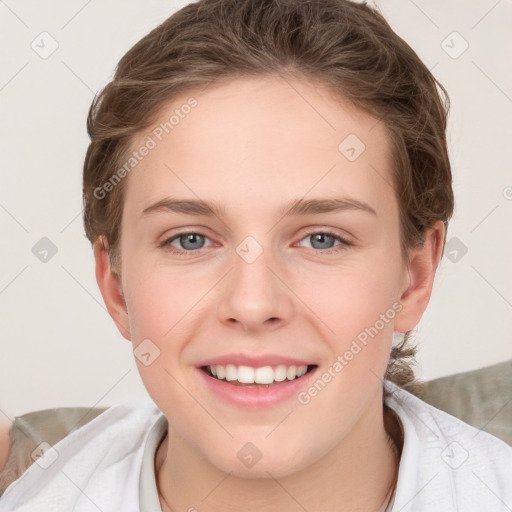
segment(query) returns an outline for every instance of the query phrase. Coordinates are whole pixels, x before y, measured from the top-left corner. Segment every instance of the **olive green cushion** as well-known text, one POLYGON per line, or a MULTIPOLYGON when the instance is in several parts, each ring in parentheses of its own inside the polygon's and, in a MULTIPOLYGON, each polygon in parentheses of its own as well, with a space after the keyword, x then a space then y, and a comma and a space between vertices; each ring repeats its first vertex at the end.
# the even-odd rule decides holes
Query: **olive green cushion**
POLYGON ((437 408, 446 412, 477 428, 488 432, 512 445, 512 359, 505 362, 471 371, 456 374, 428 381, 424 385, 424 392, 417 393, 421 399, 437 408))

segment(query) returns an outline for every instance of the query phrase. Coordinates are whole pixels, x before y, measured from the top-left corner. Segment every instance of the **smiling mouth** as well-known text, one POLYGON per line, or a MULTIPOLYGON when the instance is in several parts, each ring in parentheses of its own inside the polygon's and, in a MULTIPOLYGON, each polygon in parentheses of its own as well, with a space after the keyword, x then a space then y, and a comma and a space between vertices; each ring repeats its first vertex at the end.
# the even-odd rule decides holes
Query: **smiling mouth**
POLYGON ((234 386, 241 386, 249 388, 267 388, 302 378, 315 369, 318 365, 290 366, 285 365, 271 366, 267 366, 256 368, 248 366, 227 364, 229 365, 218 365, 204 366, 199 368, 210 377, 220 381, 224 381, 234 386))

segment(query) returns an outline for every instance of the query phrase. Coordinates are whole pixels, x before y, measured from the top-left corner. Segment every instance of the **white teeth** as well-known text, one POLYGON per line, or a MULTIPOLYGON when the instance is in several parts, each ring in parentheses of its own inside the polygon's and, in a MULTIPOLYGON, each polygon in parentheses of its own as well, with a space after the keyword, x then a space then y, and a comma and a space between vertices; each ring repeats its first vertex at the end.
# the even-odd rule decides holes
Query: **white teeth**
POLYGON ((255 371, 255 369, 251 367, 247 366, 239 366, 238 369, 238 376, 237 380, 241 383, 254 383, 255 371))
POLYGON ((302 366, 297 368, 297 377, 300 377, 304 375, 307 371, 307 366, 302 366))
POLYGON ((285 365, 280 365, 274 369, 274 380, 278 382, 284 381, 286 378, 287 373, 287 369, 285 365))
POLYGON ((217 373, 217 378, 221 380, 225 378, 226 373, 225 372, 225 367, 220 365, 217 365, 216 369, 217 373))
POLYGON ((271 384, 274 382, 281 382, 287 380, 293 380, 306 374, 308 368, 306 365, 300 366, 291 366, 279 365, 276 367, 267 366, 256 368, 242 365, 238 366, 231 364, 226 365, 213 365, 208 367, 211 373, 220 380, 235 381, 245 384, 271 384))
POLYGON ((237 369, 235 365, 229 364, 226 367, 225 376, 226 374, 226 380, 231 381, 237 380, 237 369))
POLYGON ((274 374, 273 370, 271 366, 266 366, 255 369, 255 374, 254 381, 259 384, 271 384, 274 380, 274 374))
POLYGON ((296 366, 291 366, 287 368, 287 373, 286 375, 288 380, 293 380, 296 376, 296 370, 297 370, 296 366))

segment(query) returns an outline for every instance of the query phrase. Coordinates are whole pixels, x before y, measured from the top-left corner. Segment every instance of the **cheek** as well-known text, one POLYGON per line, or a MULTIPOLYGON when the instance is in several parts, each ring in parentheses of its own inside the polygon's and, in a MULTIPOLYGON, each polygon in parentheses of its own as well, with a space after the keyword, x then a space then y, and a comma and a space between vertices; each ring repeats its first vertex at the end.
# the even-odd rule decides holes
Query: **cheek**
POLYGON ((183 353, 189 341, 194 335, 194 326, 197 322, 197 316, 202 311, 198 299, 205 294, 205 286, 179 276, 174 271, 171 276, 168 271, 154 267, 146 271, 143 265, 139 265, 136 271, 131 269, 130 279, 125 283, 128 292, 126 297, 130 321, 135 360, 142 380, 149 394, 162 410, 174 410, 181 407, 190 408, 190 398, 180 385, 183 381, 183 353))
MULTIPOLYGON (((208 281, 198 278, 190 279, 185 271, 176 268, 172 269, 139 263, 134 259, 131 268, 127 268, 126 297, 132 331, 137 338, 146 337, 154 339, 156 344, 165 343, 175 332, 180 331, 180 324, 185 323, 188 318, 189 314, 193 314, 195 307, 201 306, 197 302, 205 293, 208 281)), ((131 339, 136 342, 135 338, 131 339)))
POLYGON ((389 276, 372 273, 369 269, 359 268, 360 269, 341 270, 338 274, 334 272, 329 276, 320 277, 316 275, 310 284, 304 283, 299 293, 304 302, 318 317, 326 326, 330 335, 340 341, 357 336, 361 331, 375 324, 393 305, 396 300, 396 285, 389 276))
POLYGON ((356 384, 365 387, 368 379, 377 380, 370 372, 380 376, 384 374, 390 353, 394 319, 400 308, 398 300, 398 268, 393 258, 373 258, 371 262, 346 267, 323 275, 316 274, 311 283, 303 283, 298 294, 311 311, 316 315, 312 319, 321 330, 324 341, 328 346, 329 360, 323 361, 328 367, 338 361, 343 367, 342 373, 334 372, 338 377, 332 389, 356 384), (341 355, 341 362, 337 359, 341 355))

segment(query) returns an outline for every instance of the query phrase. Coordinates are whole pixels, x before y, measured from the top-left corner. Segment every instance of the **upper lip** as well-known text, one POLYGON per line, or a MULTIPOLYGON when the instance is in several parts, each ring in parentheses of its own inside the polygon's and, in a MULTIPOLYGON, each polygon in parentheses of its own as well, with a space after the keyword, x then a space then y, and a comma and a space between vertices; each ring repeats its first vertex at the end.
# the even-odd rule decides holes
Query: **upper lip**
POLYGON ((257 355, 239 354, 228 354, 215 357, 206 360, 199 364, 198 367, 218 365, 224 366, 228 364, 232 364, 238 366, 242 365, 257 368, 267 366, 276 366, 280 365, 291 366, 304 366, 313 365, 312 361, 297 358, 273 354, 263 355, 259 354, 257 355))

